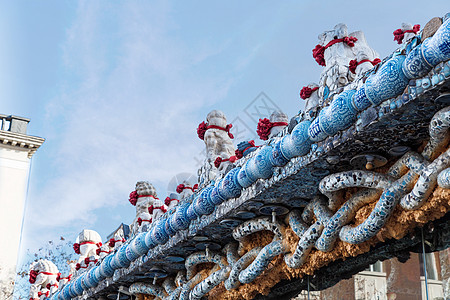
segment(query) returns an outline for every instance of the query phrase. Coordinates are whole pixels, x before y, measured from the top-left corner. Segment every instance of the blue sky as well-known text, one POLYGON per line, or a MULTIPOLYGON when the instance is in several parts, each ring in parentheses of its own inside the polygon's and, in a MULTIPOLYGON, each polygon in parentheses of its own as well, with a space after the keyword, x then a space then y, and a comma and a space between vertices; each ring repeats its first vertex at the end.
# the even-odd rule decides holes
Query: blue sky
POLYGON ((361 1, 145 1, 4 1, 0 2, 0 113, 31 117, 28 133, 47 138, 33 160, 23 237, 22 251, 28 248, 35 249, 47 241, 62 236, 73 240, 83 228, 95 229, 104 237, 122 222, 132 222, 135 211, 127 199, 137 180, 148 180, 154 184, 160 198, 166 198, 169 180, 181 172, 196 174, 196 161, 205 145, 196 137, 196 127, 211 109, 223 109, 230 121, 239 116, 247 126, 256 130, 256 123, 245 117, 244 110, 262 91, 291 118, 304 105, 298 94, 302 86, 318 81, 321 68, 312 57, 311 51, 318 42, 317 35, 341 22, 347 23, 349 31, 363 30, 369 44, 384 57, 396 48, 392 33, 403 21, 423 25, 434 16, 443 16, 448 8, 448 1, 432 1, 428 6, 418 1, 379 1, 366 4, 361 1))

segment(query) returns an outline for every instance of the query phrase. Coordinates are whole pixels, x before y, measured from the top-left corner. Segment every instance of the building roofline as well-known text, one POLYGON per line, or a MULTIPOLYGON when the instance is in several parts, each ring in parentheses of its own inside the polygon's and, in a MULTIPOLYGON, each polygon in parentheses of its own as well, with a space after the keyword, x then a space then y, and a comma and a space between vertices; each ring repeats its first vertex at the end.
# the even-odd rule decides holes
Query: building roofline
POLYGON ((41 137, 34 136, 30 136, 25 134, 14 132, 0 130, 0 142, 1 144, 19 148, 22 150, 28 151, 28 158, 31 158, 40 146, 44 143, 45 139, 41 137))

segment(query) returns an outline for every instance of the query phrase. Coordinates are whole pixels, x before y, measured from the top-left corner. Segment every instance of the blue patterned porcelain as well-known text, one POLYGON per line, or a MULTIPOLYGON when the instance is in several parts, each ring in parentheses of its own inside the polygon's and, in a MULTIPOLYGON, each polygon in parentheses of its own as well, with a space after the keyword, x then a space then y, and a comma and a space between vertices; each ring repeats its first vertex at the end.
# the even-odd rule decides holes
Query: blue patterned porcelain
POLYGON ((78 277, 80 278, 81 286, 83 290, 87 290, 89 287, 86 285, 87 275, 88 272, 86 271, 84 272, 82 277, 78 277))
POLYGON ((404 55, 398 55, 385 62, 380 68, 376 74, 369 76, 364 85, 366 96, 373 105, 377 105, 387 99, 393 98, 401 94, 407 85, 409 81, 402 71, 402 66, 405 59, 404 55))
POLYGON ((126 248, 125 252, 127 259, 131 262, 137 259, 140 255, 131 247, 131 242, 127 248, 126 248))
POLYGON ((332 102, 328 109, 319 117, 319 121, 321 126, 327 135, 331 136, 335 134, 339 131, 344 129, 348 127, 356 120, 357 110, 353 107, 352 102, 352 97, 355 93, 355 90, 349 90, 341 93, 332 102))
POLYGON ((245 167, 246 168, 246 172, 249 178, 255 181, 260 178, 265 179, 272 177, 272 165, 270 161, 270 157, 272 152, 272 147, 268 146, 263 146, 254 157, 251 158, 248 163, 245 167))
POLYGON ((241 168, 240 167, 236 167, 229 171, 221 181, 219 182, 218 189, 219 194, 225 199, 229 199, 237 197, 239 197, 241 193, 242 187, 239 183, 237 179, 237 176, 241 168))
POLYGON ((248 177, 246 170, 249 162, 248 160, 240 170, 237 175, 237 180, 240 186, 241 186, 244 188, 246 188, 253 184, 255 181, 248 177))
POLYGON ((187 220, 190 222, 197 219, 199 217, 200 217, 195 211, 194 203, 192 202, 187 209, 186 214, 187 220))
POLYGON ((193 201, 192 204, 195 214, 200 216, 203 215, 207 215, 211 214, 214 210, 215 206, 214 205, 211 201, 208 201, 209 194, 213 188, 212 186, 208 186, 208 187, 202 190, 201 193, 196 196, 193 201))
POLYGON ((446 61, 450 59, 450 19, 443 23, 432 37, 425 40, 422 44, 422 52, 424 57, 428 64, 434 67, 441 62, 446 61))
POLYGON ((440 81, 439 75, 443 76, 441 74, 437 75, 439 74, 435 74, 433 75, 432 75, 431 79, 431 83, 433 86, 437 85, 440 81))
POLYGON ((372 105, 372 104, 367 97, 365 91, 364 84, 363 86, 359 88, 353 96, 352 99, 352 104, 355 110, 356 109, 358 111, 362 111, 366 109, 372 105))
MULTIPOLYGON (((222 202, 226 200, 219 194, 218 190, 218 186, 214 186, 209 195, 209 201, 215 205, 218 205, 222 203, 222 202)), ((220 181, 219 184, 220 186, 220 181)))
POLYGON ((281 141, 277 141, 273 147, 272 150, 271 154, 269 157, 272 166, 278 166, 280 167, 285 165, 289 160, 288 158, 284 156, 281 150, 281 141))
POLYGON ((111 254, 112 258, 110 262, 110 265, 113 270, 117 270, 117 269, 121 268, 119 261, 119 259, 116 259, 117 253, 118 255, 117 251, 111 254))
POLYGON ((158 244, 162 244, 166 243, 169 238, 169 237, 166 231, 165 230, 165 217, 154 222, 154 226, 152 226, 152 230, 150 231, 152 236, 152 240, 156 242, 158 244))
POLYGON ((85 273, 83 273, 83 274, 76 279, 75 278, 74 285, 74 290, 75 294, 79 296, 82 295, 83 292, 82 281, 85 275, 85 273))
POLYGON ((328 98, 329 94, 330 90, 329 92, 329 87, 327 86, 325 86, 323 92, 323 99, 326 100, 328 98))
POLYGON ((412 42, 408 43, 405 50, 406 50, 406 54, 408 54, 417 47, 418 43, 419 45, 421 41, 419 36, 415 36, 411 41, 412 42))
POLYGON ((428 64, 428 63, 423 56, 423 50, 422 52, 423 43, 410 52, 403 63, 402 69, 406 77, 410 79, 421 77, 425 75, 431 70, 432 66, 428 64))
POLYGON ((446 13, 443 18, 443 22, 444 22, 450 19, 450 13, 446 13))
POLYGON ((145 254, 148 252, 149 248, 146 244, 145 242, 146 232, 141 232, 131 241, 130 246, 131 249, 140 256, 145 254))
POLYGON ((93 269, 91 269, 86 272, 86 277, 85 275, 82 282, 84 287, 90 288, 97 284, 95 282, 93 279, 93 269))
POLYGON ((61 294, 64 300, 69 300, 74 297, 76 297, 76 295, 73 290, 73 295, 71 292, 71 287, 73 286, 73 282, 68 282, 63 288, 61 294))
POLYGON ((56 291, 51 297, 51 299, 60 299, 62 298, 61 291, 56 291))
MULTIPOLYGON (((65 300, 69 300, 73 297, 70 294, 70 285, 66 284, 61 292, 62 298, 65 300)), ((61 299, 61 296, 60 297, 61 299)))
POLYGON ((312 122, 308 129, 308 136, 310 140, 316 142, 324 140, 328 135, 326 133, 321 126, 320 121, 324 114, 326 114, 330 107, 323 107, 319 114, 312 122))
POLYGON ((154 227, 151 227, 149 231, 145 233, 145 243, 148 248, 149 246, 149 249, 153 248, 157 246, 157 243, 153 240, 152 235, 151 233, 154 227))
POLYGON ((60 291, 56 291, 50 298, 45 298, 48 299, 58 299, 60 291))
POLYGON ((294 158, 294 157, 306 155, 311 149, 311 142, 308 135, 308 130, 311 124, 311 121, 307 120, 301 122, 295 126, 290 135, 287 135, 281 139, 281 149, 282 155, 288 159, 294 158))
POLYGON ((122 244, 118 251, 116 253, 114 258, 115 264, 121 268, 125 268, 129 266, 131 262, 127 257, 126 255, 126 251, 129 245, 127 244, 122 244))
POLYGON ((176 208, 175 213, 171 215, 169 219, 170 227, 176 231, 181 230, 187 229, 189 226, 189 221, 186 215, 187 213, 187 208, 189 207, 189 203, 187 202, 181 202, 176 208))
POLYGON ((113 254, 109 254, 109 255, 105 257, 102 261, 100 265, 100 275, 106 278, 112 276, 114 272, 114 268, 111 266, 111 262, 114 256, 113 254))
MULTIPOLYGON (((69 300, 70 299, 74 298, 78 295, 76 291, 76 288, 75 281, 76 280, 72 281, 68 288, 69 288, 69 292, 70 296, 69 300)), ((81 284, 80 287, 81 289, 81 284)))
POLYGON ((424 77, 426 78, 422 78, 422 86, 425 90, 426 89, 430 88, 431 84, 431 81, 429 77, 424 77))
POLYGON ((100 266, 95 266, 94 279, 97 283, 106 278, 107 277, 103 277, 100 272, 100 266))
POLYGON ((165 230, 169 236, 170 237, 175 235, 177 231, 172 228, 170 224, 170 217, 174 214, 172 214, 168 216, 167 217, 165 224, 165 230))
POLYGON ((99 279, 99 274, 97 270, 99 269, 99 266, 95 266, 89 271, 88 275, 90 283, 93 287, 94 286, 98 285, 99 279))
POLYGON ((444 64, 443 70, 442 72, 445 78, 449 78, 450 76, 450 62, 448 62, 444 64))
POLYGON ((250 141, 243 141, 238 144, 237 147, 239 151, 242 151, 243 157, 244 157, 257 149, 257 147, 252 147, 252 145, 248 142, 250 141))
POLYGON ((86 276, 83 277, 81 281, 81 285, 84 291, 85 290, 89 288, 92 287, 88 281, 89 277, 88 279, 88 271, 85 272, 86 276))

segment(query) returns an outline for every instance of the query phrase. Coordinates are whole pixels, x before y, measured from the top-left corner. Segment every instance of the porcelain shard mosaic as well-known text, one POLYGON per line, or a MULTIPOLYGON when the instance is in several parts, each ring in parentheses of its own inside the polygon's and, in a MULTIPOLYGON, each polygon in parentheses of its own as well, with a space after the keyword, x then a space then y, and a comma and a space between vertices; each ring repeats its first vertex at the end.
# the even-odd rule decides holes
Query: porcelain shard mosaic
MULTIPOLYGON (((159 200, 153 187, 149 183, 139 182, 129 201, 137 208, 130 239, 119 234, 110 241, 110 248, 102 250, 95 232, 84 231, 77 249, 81 256, 74 277, 49 293, 51 299, 87 298, 107 294, 122 287, 127 293, 152 295, 159 299, 201 299, 222 283, 227 292, 252 283, 267 270, 274 258, 282 256, 286 268, 299 269, 306 264, 312 251, 330 252, 338 240, 357 246, 373 239, 386 224, 395 209, 415 210, 423 206, 436 188, 450 189, 450 151, 449 147, 450 105, 450 19, 444 17, 442 24, 432 36, 421 42, 421 31, 375 67, 371 63, 362 70, 355 69, 356 74, 333 74, 330 68, 325 67, 321 81, 336 77, 334 83, 302 90, 303 95, 316 99, 310 110, 293 118, 289 127, 280 113, 279 119, 269 120, 259 130, 269 136, 268 142, 259 147, 247 141, 241 152, 242 158, 233 158, 230 128, 222 111, 212 111, 197 131, 210 153, 216 152, 201 170, 199 185, 186 182, 179 186, 179 195, 169 195, 164 202, 159 200), (366 219, 358 225, 352 225, 358 209, 373 203, 374 207, 366 219), (249 248, 253 238, 270 235, 269 242, 249 248), (349 196, 344 196, 349 187, 357 190, 349 196), (219 143, 209 143, 211 138, 218 138, 219 143), (426 143, 423 151, 419 145, 426 143)), ((325 60, 330 60, 330 50, 323 48, 325 60)))

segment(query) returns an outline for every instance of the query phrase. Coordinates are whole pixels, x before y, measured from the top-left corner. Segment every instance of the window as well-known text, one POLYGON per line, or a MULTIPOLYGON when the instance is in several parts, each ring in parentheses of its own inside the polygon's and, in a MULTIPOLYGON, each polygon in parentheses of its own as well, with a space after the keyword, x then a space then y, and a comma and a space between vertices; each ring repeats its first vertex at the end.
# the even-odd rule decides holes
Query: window
MULTIPOLYGON (((434 280, 438 280, 437 267, 436 268, 435 254, 433 253, 426 253, 425 256, 427 272, 427 279, 434 280)), ((419 253, 420 267, 420 275, 424 277, 423 266, 423 255, 419 253)))

